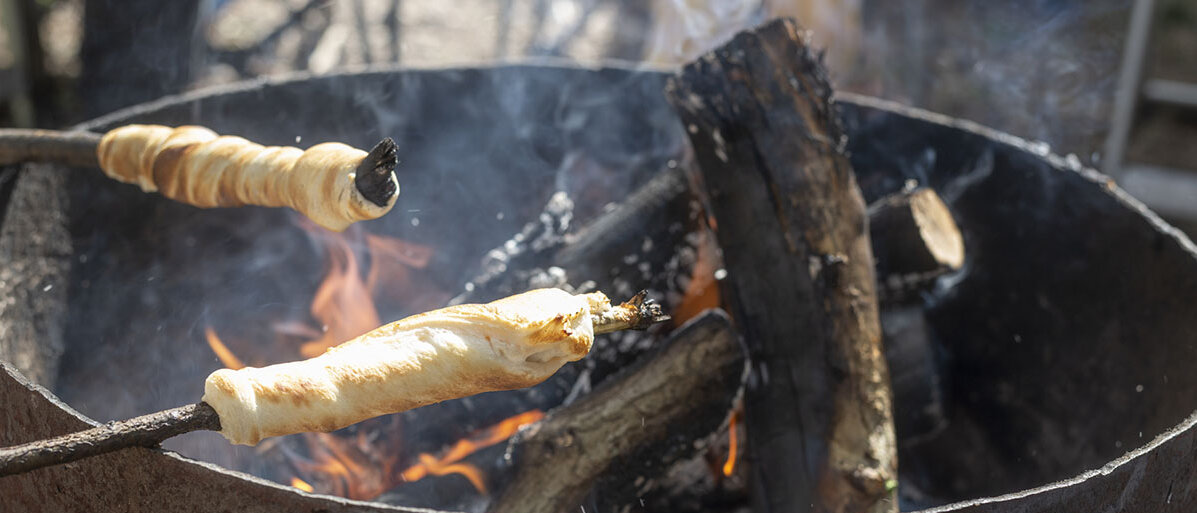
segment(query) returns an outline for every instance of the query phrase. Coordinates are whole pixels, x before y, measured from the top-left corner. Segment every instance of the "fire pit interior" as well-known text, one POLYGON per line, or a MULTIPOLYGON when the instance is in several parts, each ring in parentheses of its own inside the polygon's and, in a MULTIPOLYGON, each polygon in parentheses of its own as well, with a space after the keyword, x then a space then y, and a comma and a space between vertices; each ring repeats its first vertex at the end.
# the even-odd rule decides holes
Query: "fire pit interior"
MULTIPOLYGON (((15 193, 4 221, 4 239, 34 242, 14 262, 48 259, 64 262, 37 284, 61 302, 16 305, 50 317, 45 342, 63 347, 51 390, 70 406, 101 423, 194 402, 208 373, 222 366, 261 365, 304 358, 385 322, 459 301, 486 301, 531 287, 552 286, 604 291, 619 301, 644 288, 677 317, 673 325, 600 337, 593 354, 532 389, 486 394, 369 421, 333 434, 288 435, 253 448, 231 446, 216 433, 189 433, 163 445, 179 454, 303 489, 362 500, 453 510, 482 511, 513 471, 504 443, 515 429, 583 396, 633 362, 652 354, 672 330, 704 308, 718 306, 721 271, 701 200, 694 194, 692 160, 684 130, 662 95, 665 72, 524 65, 419 71, 393 69, 253 83, 175 98, 120 112, 87 125, 99 130, 127 123, 198 124, 267 144, 303 146, 336 139, 363 148, 388 135, 399 143, 401 195, 392 214, 334 235, 287 211, 252 208, 201 210, 146 194, 88 171, 31 165, 15 193), (464 441, 479 447, 469 455, 449 456, 464 441)), ((915 183, 938 190, 962 229, 968 261, 902 303, 881 305, 887 340, 905 338, 888 346, 900 459, 899 495, 904 511, 1029 489, 1100 467, 1169 430, 1194 410, 1194 322, 1186 310, 1197 298, 1197 265, 1192 244, 1098 175, 1014 138, 964 123, 863 98, 842 97, 839 103, 859 184, 868 203, 915 183)), ((587 498, 585 511, 637 511, 663 507, 708 511, 744 507, 752 476, 742 469, 721 474, 729 443, 724 411, 706 433, 678 433, 662 446, 699 447, 680 461, 628 463, 623 472, 611 472, 587 498), (712 472, 693 474, 702 461, 716 461, 712 472)))

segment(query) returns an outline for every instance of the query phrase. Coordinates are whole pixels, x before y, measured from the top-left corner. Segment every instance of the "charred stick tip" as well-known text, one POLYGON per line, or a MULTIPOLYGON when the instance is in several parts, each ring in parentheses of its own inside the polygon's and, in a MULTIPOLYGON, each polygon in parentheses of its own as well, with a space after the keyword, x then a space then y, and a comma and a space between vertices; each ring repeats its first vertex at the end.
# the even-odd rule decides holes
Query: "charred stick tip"
POLYGON ((629 300, 621 304, 596 315, 594 322, 594 329, 596 334, 608 333, 623 330, 644 330, 654 324, 670 320, 670 316, 665 314, 659 304, 652 300, 647 298, 647 292, 642 290, 629 300))
POLYGON ((641 290, 628 301, 628 304, 636 309, 636 315, 634 316, 636 320, 629 329, 644 330, 654 324, 670 320, 672 317, 664 313, 662 307, 655 300, 647 299, 647 290, 641 290))
POLYGON ((399 188, 394 172, 398 164, 397 146, 392 138, 387 137, 378 143, 359 164, 356 170, 355 185, 358 191, 369 201, 381 207, 385 207, 398 192, 399 188))

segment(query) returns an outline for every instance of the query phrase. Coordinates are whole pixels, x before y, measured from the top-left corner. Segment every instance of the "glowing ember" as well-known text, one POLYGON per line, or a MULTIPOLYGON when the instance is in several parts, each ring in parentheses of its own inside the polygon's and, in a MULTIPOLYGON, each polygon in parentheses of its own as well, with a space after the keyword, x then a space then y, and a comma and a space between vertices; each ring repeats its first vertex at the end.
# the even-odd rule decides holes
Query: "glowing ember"
POLYGON ((480 493, 487 493, 481 471, 472 465, 455 463, 480 449, 494 445, 507 439, 519 430, 522 426, 536 422, 545 416, 540 410, 532 410, 506 419, 468 439, 459 440, 452 448, 439 458, 426 454, 420 454, 419 463, 403 471, 401 475, 405 481, 416 481, 429 474, 438 475, 457 473, 467 478, 480 493))
POLYGON ((225 367, 235 370, 245 367, 245 364, 236 356, 231 351, 221 340, 211 327, 205 327, 205 336, 208 344, 212 350, 225 367))
POLYGON ((741 411, 740 407, 733 410, 729 419, 729 426, 728 430, 729 442, 728 456, 722 468, 723 474, 730 477, 734 473, 737 457, 737 447, 738 443, 737 438, 737 426, 740 420, 741 411))
POLYGON ((298 477, 293 477, 291 481, 291 486, 298 489, 308 492, 313 492, 314 490, 312 486, 298 477))

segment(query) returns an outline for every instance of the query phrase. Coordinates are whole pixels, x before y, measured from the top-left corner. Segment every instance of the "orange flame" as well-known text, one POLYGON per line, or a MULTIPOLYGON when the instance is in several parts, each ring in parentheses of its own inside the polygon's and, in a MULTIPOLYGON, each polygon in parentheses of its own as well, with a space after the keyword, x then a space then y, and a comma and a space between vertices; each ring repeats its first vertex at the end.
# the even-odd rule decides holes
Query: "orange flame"
MULTIPOLYGON (((417 269, 428 267, 434 253, 432 248, 394 238, 359 232, 369 253, 364 263, 346 234, 328 232, 309 223, 300 224, 324 244, 328 256, 329 268, 314 294, 308 310, 321 327, 318 331, 303 321, 282 321, 274 323, 274 331, 284 340, 304 340, 297 349, 305 359, 318 356, 332 347, 376 328, 381 324, 376 301, 408 311, 427 311, 443 305, 450 295, 417 269)), ((502 442, 524 425, 541 420, 543 412, 531 411, 507 419, 471 438, 459 441, 440 457, 429 454, 419 454, 415 465, 400 473, 395 471, 402 453, 398 445, 402 438, 397 432, 379 433, 377 429, 361 428, 354 439, 326 433, 306 433, 301 435, 308 445, 307 456, 289 454, 298 474, 290 483, 297 488, 361 500, 370 500, 399 485, 431 475, 461 474, 481 493, 486 493, 485 475, 477 467, 460 461, 476 451, 502 442), (367 439, 367 432, 378 436, 367 439)), ((212 329, 206 331, 210 348, 228 368, 240 368, 245 365, 222 342, 212 329)))
POLYGON ((308 483, 297 477, 293 477, 291 481, 291 486, 298 489, 308 492, 313 492, 314 490, 312 486, 308 483))
MULTIPOLYGON (((418 463, 399 473, 393 471, 400 451, 395 444, 399 437, 387 432, 374 441, 366 437, 367 429, 360 429, 353 440, 326 433, 305 433, 311 460, 293 461, 301 473, 317 482, 321 492, 358 500, 370 500, 401 484, 418 480, 430 475, 461 474, 481 493, 487 493, 486 479, 482 470, 471 464, 459 461, 479 450, 503 442, 523 426, 537 421, 545 416, 540 410, 532 410, 506 419, 469 438, 460 440, 440 457, 427 453, 418 454, 418 463)), ((292 480, 293 486, 296 481, 304 482, 297 477, 292 480)))
POLYGON ((304 435, 313 461, 297 461, 296 466, 307 475, 317 477, 323 492, 357 500, 367 500, 372 499, 398 484, 391 476, 394 462, 398 454, 397 447, 389 447, 386 441, 373 445, 365 438, 366 430, 359 430, 357 438, 351 441, 326 433, 308 433, 304 435), (382 456, 377 460, 370 455, 382 456))
POLYGON ((367 276, 363 281, 357 255, 343 234, 319 232, 327 247, 330 265, 328 273, 316 291, 310 306, 311 315, 322 324, 321 336, 300 345, 300 353, 305 359, 317 356, 332 347, 381 326, 374 298, 376 291, 391 292, 405 296, 412 310, 422 311, 434 308, 443 302, 442 293, 412 294, 414 278, 409 270, 427 267, 433 253, 432 248, 394 238, 366 233, 365 239, 370 259, 370 268, 367 276))
POLYGON ((741 412, 741 408, 735 408, 732 412, 729 418, 729 425, 728 429, 729 443, 728 455, 722 469, 724 475, 730 477, 734 472, 737 459, 737 449, 738 443, 737 426, 740 421, 741 412))
POLYGON ((362 278, 355 253, 343 236, 327 237, 330 266, 329 272, 315 293, 310 307, 311 315, 323 325, 323 333, 319 338, 303 343, 300 348, 300 354, 305 358, 311 358, 323 353, 329 348, 358 336, 378 327, 381 323, 370 292, 362 278))
POLYGON ((545 415, 539 410, 531 410, 506 419, 471 438, 459 440, 452 448, 439 458, 424 453, 419 456, 420 463, 406 469, 400 474, 405 481, 416 481, 429 474, 438 475, 457 473, 467 478, 481 494, 487 492, 481 471, 474 466, 467 463, 456 463, 480 449, 494 445, 507 439, 525 425, 540 421, 545 415))
POLYGON ((205 327, 205 336, 208 344, 212 350, 225 367, 234 370, 244 368, 245 364, 224 344, 211 327, 205 327))
POLYGON ((417 479, 421 478, 428 474, 439 476, 450 474, 459 474, 463 476, 474 486, 476 490, 483 494, 487 493, 487 489, 482 471, 474 465, 467 463, 443 463, 431 455, 426 453, 419 454, 420 463, 411 469, 419 468, 422 472, 417 479))

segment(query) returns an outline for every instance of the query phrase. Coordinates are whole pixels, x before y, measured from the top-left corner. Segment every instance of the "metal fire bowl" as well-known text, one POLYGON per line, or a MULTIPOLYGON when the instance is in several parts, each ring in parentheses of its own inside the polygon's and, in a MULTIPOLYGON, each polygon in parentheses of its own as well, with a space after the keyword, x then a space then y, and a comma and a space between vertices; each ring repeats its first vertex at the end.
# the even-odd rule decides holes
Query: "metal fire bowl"
MULTIPOLYGON (((935 511, 1013 512, 1192 511, 1197 505, 1197 423, 1196 318, 1187 310, 1197 302, 1197 253, 1192 243, 1101 175, 1040 146, 972 124, 872 99, 845 95, 840 100, 858 180, 868 201, 896 190, 912 179, 939 190, 964 231, 969 261, 962 273, 944 278, 923 304, 942 384, 945 428, 912 438, 899 430, 902 486, 906 505, 946 504, 935 511)), ((174 97, 117 113, 84 125, 97 130, 129 122, 196 123, 275 145, 338 140, 365 147, 387 134, 400 142, 402 195, 395 211, 370 229, 419 241, 423 230, 483 230, 458 251, 471 259, 518 229, 557 186, 585 197, 591 182, 553 183, 578 149, 591 148, 591 167, 614 170, 603 186, 615 198, 646 180, 658 160, 673 158, 686 139, 660 93, 667 73, 614 68, 586 69, 548 65, 513 65, 484 68, 414 71, 393 69, 246 83, 174 97), (438 207, 471 204, 473 219, 437 215, 438 207), (522 204, 505 220, 494 220, 493 201, 522 204)), ((127 304, 138 318, 166 317, 156 293, 186 294, 190 289, 164 291, 144 282, 129 291, 84 291, 79 275, 102 276, 106 266, 155 269, 161 274, 254 245, 256 226, 289 223, 283 212, 264 209, 202 210, 181 206, 87 172, 29 167, 13 191, 0 242, 12 284, 0 323, 26 319, 19 336, 65 350, 64 369, 81 346, 110 343, 113 320, 88 313, 98 303, 127 304), (166 232, 202 231, 221 215, 242 221, 244 231, 204 235, 228 239, 222 247, 151 252, 135 261, 80 262, 80 253, 99 258, 166 232)), ((18 510, 315 511, 395 511, 400 509, 307 494, 160 450, 137 449, 0 480, 0 501, 18 510)), ((78 429, 89 421, 6 365, 0 376, 0 443, 10 445, 78 429)), ((201 376, 215 367, 196 350, 180 350, 164 357, 197 360, 195 374, 201 376)), ((898 395, 897 408, 918 407, 920 401, 898 395)), ((284 245, 276 250, 281 260, 296 248, 284 245)), ((267 260, 253 272, 275 272, 267 260)), ((198 383, 183 391, 198 398, 198 383)), ((166 389, 142 392, 177 397, 166 389)))

